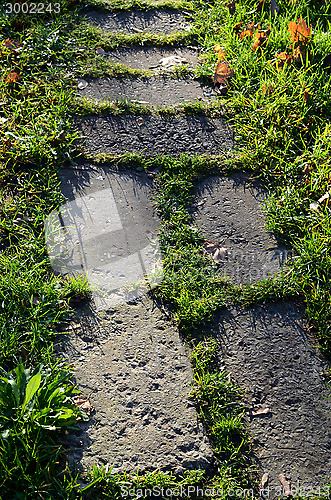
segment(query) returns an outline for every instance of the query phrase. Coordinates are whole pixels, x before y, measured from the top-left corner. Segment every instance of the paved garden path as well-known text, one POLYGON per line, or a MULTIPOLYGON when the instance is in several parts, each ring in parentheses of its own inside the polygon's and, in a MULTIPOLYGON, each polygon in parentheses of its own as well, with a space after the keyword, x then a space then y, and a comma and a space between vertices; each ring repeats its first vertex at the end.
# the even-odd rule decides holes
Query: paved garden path
MULTIPOLYGON (((108 463, 118 470, 170 469, 177 472, 198 467, 212 468, 212 451, 188 396, 192 375, 188 354, 175 326, 151 299, 145 296, 136 302, 124 303, 93 315, 84 309, 79 311, 81 327, 71 335, 64 347, 64 353, 75 363, 76 377, 85 397, 89 395, 95 408, 94 416, 77 437, 72 459, 81 464, 108 463)), ((279 486, 279 473, 292 480, 292 485, 315 486, 331 471, 330 454, 331 436, 330 403, 322 397, 329 395, 323 374, 326 365, 318 353, 311 335, 302 322, 302 309, 294 304, 284 304, 261 308, 220 310, 213 325, 220 341, 220 363, 246 391, 247 421, 260 473, 268 472, 271 488, 279 486), (268 409, 264 414, 254 417, 253 411, 268 409)), ((196 187, 196 200, 191 212, 208 240, 223 241, 229 252, 229 260, 223 264, 224 273, 235 283, 252 282, 279 271, 288 255, 265 229, 262 207, 266 194, 244 175, 231 178, 213 178, 196 187)), ((218 154, 234 147, 233 133, 223 119, 177 116, 167 118, 156 115, 127 115, 116 117, 108 115, 79 118, 77 124, 85 138, 84 146, 91 154, 135 152, 150 156, 166 153, 175 157, 184 152, 191 154, 218 154)), ((96 197, 106 189, 111 189, 125 230, 130 213, 140 213, 146 229, 157 232, 158 223, 152 203, 153 185, 146 176, 142 179, 128 172, 124 175, 90 165, 85 171, 63 171, 62 188, 70 201, 80 197, 96 197)), ((79 96, 99 101, 105 99, 142 101, 153 106, 176 106, 182 102, 214 99, 212 89, 193 80, 179 81, 156 77, 133 79, 86 79, 77 91, 79 96)), ((134 11, 111 14, 90 13, 88 19, 103 30, 132 33, 145 30, 167 34, 179 29, 190 30, 189 22, 181 12, 154 9, 150 12, 134 11)), ((103 57, 140 69, 150 69, 159 64, 158 57, 180 54, 191 64, 197 64, 197 51, 181 49, 130 49, 123 47, 103 57)), ((114 254, 101 251, 97 255, 101 265, 114 254)), ((140 246, 148 244, 144 231, 140 246)))

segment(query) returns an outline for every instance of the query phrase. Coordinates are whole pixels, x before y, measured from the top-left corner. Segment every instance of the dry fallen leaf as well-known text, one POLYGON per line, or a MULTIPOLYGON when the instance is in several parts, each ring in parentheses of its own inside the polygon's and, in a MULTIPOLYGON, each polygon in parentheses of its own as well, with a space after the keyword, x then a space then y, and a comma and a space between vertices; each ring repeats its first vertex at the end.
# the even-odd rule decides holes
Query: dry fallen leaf
POLYGON ((280 474, 279 476, 279 480, 281 483, 283 487, 284 491, 284 495, 286 496, 290 496, 291 494, 291 488, 290 483, 286 478, 284 474, 280 474))
POLYGON ((258 31, 255 35, 254 43, 252 47, 252 50, 256 52, 257 48, 262 46, 266 41, 267 40, 271 30, 270 31, 270 27, 268 30, 260 31, 258 31))
POLYGON ((174 56, 165 57, 160 60, 159 63, 162 67, 167 68, 172 68, 178 65, 184 64, 188 64, 190 62, 182 56, 178 55, 174 55, 174 56))
POLYGON ((84 397, 79 396, 72 399, 72 400, 75 405, 86 412, 87 415, 91 415, 90 414, 92 407, 92 406, 89 400, 82 398, 84 397))
POLYGON ((16 82, 20 80, 20 77, 18 73, 14 71, 11 71, 8 76, 7 76, 5 81, 6 83, 11 82, 16 82))
POLYGON ((288 30, 290 34, 294 48, 298 46, 303 46, 307 45, 310 41, 311 31, 311 26, 308 27, 306 21, 301 18, 295 22, 289 22, 289 26, 288 30))
POLYGON ((276 64, 277 68, 279 71, 283 69, 285 65, 290 64, 292 61, 292 56, 288 54, 285 52, 281 52, 281 53, 276 55, 276 64))
POLYGON ((259 490, 264 489, 264 488, 268 481, 269 476, 268 472, 267 472, 263 474, 261 481, 259 485, 259 490))
POLYGON ((234 70, 230 68, 229 63, 225 61, 226 53, 219 45, 216 45, 214 50, 218 49, 218 61, 216 65, 213 80, 214 80, 214 84, 218 92, 222 95, 226 95, 228 88, 228 79, 234 75, 234 70))
POLYGON ((228 256, 228 249, 224 247, 220 247, 219 243, 210 241, 211 242, 206 242, 203 244, 204 250, 203 248, 204 254, 204 255, 208 255, 217 263, 223 262, 228 256))
POLYGON ((252 38, 255 31, 257 31, 261 29, 260 25, 255 25, 254 22, 250 22, 243 31, 239 33, 239 38, 242 38, 240 39, 247 37, 252 38))
POLYGON ((21 47, 21 44, 17 42, 13 41, 12 42, 9 38, 7 39, 6 39, 4 43, 5 43, 5 47, 10 49, 11 50, 15 52, 21 47))
POLYGON ((271 411, 269 408, 263 408, 265 409, 260 409, 254 412, 252 412, 252 416, 266 415, 272 412, 271 411))

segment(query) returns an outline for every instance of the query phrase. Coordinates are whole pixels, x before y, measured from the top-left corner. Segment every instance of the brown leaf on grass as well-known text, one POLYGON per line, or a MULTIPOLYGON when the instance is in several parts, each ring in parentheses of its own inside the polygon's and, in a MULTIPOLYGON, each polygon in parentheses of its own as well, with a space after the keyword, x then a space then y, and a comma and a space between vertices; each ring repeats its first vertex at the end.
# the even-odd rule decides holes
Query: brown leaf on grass
POLYGON ((14 83, 20 80, 20 78, 19 74, 15 71, 11 71, 6 78, 5 82, 8 83, 14 83))
POLYGON ((254 33, 257 31, 261 30, 261 26, 257 24, 254 24, 254 22, 250 22, 252 23, 247 24, 245 28, 242 32, 238 33, 238 35, 240 39, 245 38, 252 38, 254 33))
POLYGON ((276 55, 276 64, 277 68, 279 71, 283 69, 285 65, 290 64, 291 64, 293 59, 291 55, 290 55, 285 52, 281 52, 281 53, 276 55))
POLYGON ((289 26, 288 30, 290 34, 294 48, 298 46, 303 46, 307 45, 310 41, 311 31, 311 24, 308 28, 306 21, 301 18, 295 22, 289 22, 289 26))
POLYGON ((293 51, 293 56, 294 60, 298 63, 304 63, 306 60, 306 51, 305 47, 297 46, 293 51))
POLYGON ((285 496, 289 496, 292 494, 291 491, 291 487, 290 483, 286 478, 284 474, 280 474, 279 476, 279 480, 281 483, 283 487, 284 493, 285 496))
POLYGON ((234 70, 230 68, 229 63, 225 61, 226 56, 226 52, 219 45, 215 45, 214 49, 218 54, 218 61, 216 65, 213 80, 216 88, 218 92, 222 95, 226 95, 228 88, 228 79, 234 75, 234 70))
POLYGON ((260 409, 254 412, 252 412, 252 416, 266 415, 272 412, 271 411, 269 408, 263 408, 265 409, 260 409))
POLYGON ((13 51, 16 52, 17 49, 21 47, 21 44, 17 42, 13 41, 13 43, 9 38, 7 39, 6 39, 4 43, 6 48, 8 48, 13 51))
POLYGON ((92 406, 89 400, 82 398, 84 397, 78 396, 72 399, 72 400, 74 404, 82 410, 89 416, 92 408, 92 406))
POLYGON ((271 29, 269 28, 268 30, 260 31, 258 31, 255 35, 254 43, 252 47, 252 50, 255 51, 265 43, 270 33, 271 29))
POLYGON ((236 9, 236 4, 235 0, 233 0, 231 3, 227 4, 227 7, 229 11, 229 14, 232 15, 235 13, 236 9))

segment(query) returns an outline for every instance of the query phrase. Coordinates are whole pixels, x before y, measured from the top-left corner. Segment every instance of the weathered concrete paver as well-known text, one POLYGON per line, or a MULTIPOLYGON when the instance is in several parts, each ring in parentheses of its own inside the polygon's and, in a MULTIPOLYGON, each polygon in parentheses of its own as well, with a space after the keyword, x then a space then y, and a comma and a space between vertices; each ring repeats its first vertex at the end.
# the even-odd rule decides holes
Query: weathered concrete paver
POLYGON ((199 61, 198 50, 193 48, 179 47, 172 48, 154 47, 141 47, 137 46, 135 47, 130 47, 120 48, 110 52, 107 55, 110 60, 114 63, 119 63, 134 69, 157 70, 165 68, 160 62, 162 59, 177 56, 185 59, 188 63, 184 63, 189 69, 197 65, 199 61))
POLYGON ((270 408, 270 414, 252 417, 247 413, 247 428, 253 439, 253 452, 258 460, 261 473, 269 472, 270 497, 280 497, 277 488, 281 486, 279 480, 279 474, 283 474, 290 479, 295 493, 294 487, 301 487, 301 493, 309 494, 309 488, 319 486, 331 472, 331 396, 324 374, 327 369, 327 364, 318 351, 314 337, 307 329, 305 323, 302 319, 303 308, 290 302, 281 302, 251 309, 231 308, 226 311, 222 310, 217 314, 215 324, 221 348, 220 355, 221 368, 226 370, 234 381, 245 389, 245 403, 252 412, 262 409, 270 408))
POLYGON ((178 116, 167 118, 150 115, 141 116, 133 115, 123 116, 94 116, 77 119, 76 123, 85 137, 83 147, 92 154, 103 153, 114 155, 122 154, 126 152, 142 154, 147 157, 164 154, 175 156, 182 154, 203 154, 216 155, 231 149, 233 142, 233 132, 222 119, 212 119, 201 116, 178 116))
MULTIPOLYGON (((198 422, 195 409, 188 397, 192 376, 189 355, 179 337, 177 328, 172 325, 150 299, 144 297, 142 301, 135 304, 125 304, 104 314, 99 326, 87 323, 81 334, 71 335, 68 343, 64 348, 70 360, 75 366, 75 377, 84 395, 88 396, 92 390, 91 401, 96 408, 91 423, 80 426, 85 429, 79 437, 81 444, 71 456, 77 465, 108 464, 119 471, 169 470, 181 474, 184 469, 207 468, 212 467, 212 453, 202 427, 198 422)), ((84 317, 80 319, 84 326, 84 317)))
MULTIPOLYGON (((179 335, 178 330, 146 295, 140 302, 119 305, 93 315, 81 309, 79 320, 83 329, 71 334, 61 348, 74 365, 76 381, 86 397, 93 390, 91 399, 95 409, 95 414, 80 438, 82 446, 70 457, 78 464, 89 467, 94 463, 108 463, 118 469, 138 470, 161 468, 179 472, 183 469, 208 468, 212 467, 212 452, 201 425, 197 421, 197 415, 193 403, 189 398, 192 376, 189 355, 179 335)), ((147 244, 145 229, 157 232, 159 224, 152 202, 152 182, 145 173, 115 172, 103 167, 95 167, 85 170, 62 169, 62 191, 70 201, 82 197, 100 199, 100 213, 104 208, 105 200, 101 193, 112 191, 122 226, 121 230, 105 232, 93 238, 86 256, 101 268, 114 260, 118 262, 147 244), (122 235, 127 245, 122 245, 122 235)), ((75 224, 82 226, 79 209, 75 224)))
POLYGON ((140 32, 146 32, 166 35, 178 31, 188 31, 190 27, 189 23, 181 12, 169 9, 155 10, 144 11, 128 11, 112 13, 104 13, 95 11, 89 12, 86 16, 86 21, 90 22, 105 31, 118 32, 124 32, 128 34, 132 34, 140 32))
POLYGON ((209 85, 204 85, 197 81, 191 79, 183 80, 179 80, 162 77, 153 77, 149 78, 110 78, 85 80, 88 84, 84 89, 78 90, 78 96, 98 101, 104 100, 115 101, 121 101, 125 100, 142 102, 155 107, 163 107, 180 105, 181 103, 194 102, 202 100, 207 101, 215 99, 215 95, 212 89, 209 85))
POLYGON ((290 255, 289 251, 283 246, 279 245, 273 236, 265 230, 266 219, 262 210, 267 194, 266 190, 249 180, 249 176, 245 174, 237 174, 230 177, 212 177, 202 182, 197 185, 197 194, 193 208, 193 213, 196 223, 201 229, 205 239, 218 242, 224 247, 228 249, 228 257, 220 266, 220 272, 229 277, 231 281, 237 284, 256 282, 280 271, 290 255))

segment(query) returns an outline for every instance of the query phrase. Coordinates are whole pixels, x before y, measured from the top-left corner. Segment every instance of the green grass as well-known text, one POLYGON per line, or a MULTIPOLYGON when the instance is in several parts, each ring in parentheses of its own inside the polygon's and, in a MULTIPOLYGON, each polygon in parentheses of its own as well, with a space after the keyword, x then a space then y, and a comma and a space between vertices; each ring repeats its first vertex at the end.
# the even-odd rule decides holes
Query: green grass
MULTIPOLYGON (((1 20, 2 43, 7 37, 22 44, 22 50, 15 52, 1 44, 0 95, 0 194, 0 366, 0 491, 3 498, 112 498, 124 498, 122 487, 133 488, 138 499, 140 488, 192 486, 217 487, 226 491, 218 498, 226 498, 228 488, 246 487, 255 482, 249 476, 255 472, 249 461, 249 438, 244 430, 241 393, 217 367, 217 345, 210 336, 202 337, 198 329, 221 305, 232 303, 246 305, 295 297, 304 298, 307 316, 327 356, 331 351, 330 252, 330 210, 328 201, 317 202, 330 188, 330 74, 321 63, 331 51, 330 6, 306 1, 295 4, 279 0, 280 14, 272 19, 266 5, 262 12, 255 12, 255 2, 240 1, 233 17, 221 2, 176 2, 174 7, 191 11, 194 16, 194 31, 164 36, 147 34, 119 35, 106 34, 84 22, 74 10, 83 3, 61 1, 62 16, 1 20), (218 472, 211 478, 200 472, 185 473, 181 479, 159 471, 143 474, 114 474, 105 468, 95 468, 83 475, 69 470, 60 442, 62 422, 70 428, 81 415, 71 400, 76 390, 70 382, 71 368, 58 362, 53 349, 63 327, 73 318, 72 299, 89 297, 88 286, 82 281, 65 279, 52 274, 43 239, 44 218, 63 202, 59 187, 59 170, 62 165, 77 162, 82 156, 75 143, 78 133, 71 124, 72 114, 101 113, 152 113, 151 108, 131 103, 94 103, 74 100, 76 77, 110 74, 126 76, 130 73, 126 67, 110 68, 94 53, 97 46, 109 51, 121 45, 173 45, 200 43, 204 63, 195 77, 211 79, 217 57, 213 49, 217 43, 224 47, 234 72, 227 96, 220 98, 220 106, 186 105, 176 109, 176 113, 205 113, 214 116, 225 107, 239 136, 240 153, 221 157, 145 158, 130 154, 115 159, 101 154, 94 162, 105 163, 116 168, 128 167, 158 171, 158 210, 163 222, 162 239, 165 277, 157 291, 170 305, 180 328, 193 347, 194 377, 192 391, 200 416, 213 445, 218 472), (293 260, 285 275, 237 288, 219 276, 216 265, 201 254, 201 234, 193 225, 188 208, 194 196, 194 181, 212 174, 229 174, 236 170, 247 170, 269 187, 271 195, 267 209, 268 227, 295 252, 293 260), (314 34, 307 48, 307 61, 290 64, 279 72, 275 63, 275 53, 292 51, 287 25, 302 16, 314 25, 314 34), (266 44, 254 53, 250 39, 240 39, 232 29, 239 21, 244 25, 252 21, 272 30, 266 44), (14 69, 20 73, 19 82, 5 83, 6 76, 14 69), (311 96, 304 100, 306 88, 311 96), (310 207, 313 202, 318 204, 317 210, 310 207)), ((109 5, 111 9, 149 8, 149 2, 115 3, 109 5)), ((159 109, 158 114, 171 115, 174 109, 159 109)), ((103 2, 93 1, 90 5, 106 6, 103 2)), ((166 8, 169 4, 164 2, 157 7, 166 8)))

